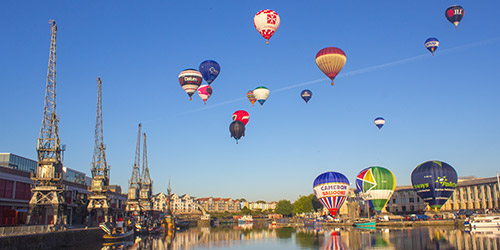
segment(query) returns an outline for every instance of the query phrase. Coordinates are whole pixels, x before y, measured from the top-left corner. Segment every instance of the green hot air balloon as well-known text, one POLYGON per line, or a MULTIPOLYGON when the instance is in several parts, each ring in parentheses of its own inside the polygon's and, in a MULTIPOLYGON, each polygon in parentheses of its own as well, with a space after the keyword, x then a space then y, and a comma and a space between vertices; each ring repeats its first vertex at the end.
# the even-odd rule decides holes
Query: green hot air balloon
POLYGON ((376 166, 372 166, 362 170, 357 176, 356 182, 356 186, 361 195, 365 200, 369 201, 370 205, 379 213, 383 209, 394 192, 396 182, 394 174, 389 170, 385 168, 376 166))

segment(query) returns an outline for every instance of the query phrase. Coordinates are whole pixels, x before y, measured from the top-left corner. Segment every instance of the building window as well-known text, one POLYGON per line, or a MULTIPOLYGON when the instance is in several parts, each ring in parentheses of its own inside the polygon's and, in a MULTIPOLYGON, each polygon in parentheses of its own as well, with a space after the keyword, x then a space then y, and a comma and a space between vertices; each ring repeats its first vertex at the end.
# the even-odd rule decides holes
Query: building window
POLYGON ((409 202, 412 203, 414 202, 414 198, 409 198, 409 202))
POLYGON ((391 201, 395 204, 396 203, 396 199, 395 198, 391 201))

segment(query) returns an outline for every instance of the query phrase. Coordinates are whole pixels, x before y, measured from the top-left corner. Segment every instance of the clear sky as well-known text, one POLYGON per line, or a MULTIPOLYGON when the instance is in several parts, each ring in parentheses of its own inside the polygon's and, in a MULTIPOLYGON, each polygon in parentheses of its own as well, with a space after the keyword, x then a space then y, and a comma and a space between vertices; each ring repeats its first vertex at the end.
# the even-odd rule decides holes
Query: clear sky
POLYGON ((341 171, 353 183, 358 172, 368 166, 382 166, 394 171, 398 185, 410 185, 410 173, 418 164, 430 160, 446 161, 456 169, 459 176, 492 177, 498 171, 500 163, 500 69, 500 30, 494 10, 500 9, 500 1, 438 1, 432 0, 410 1, 70 1, 22 1, 2 0, 0 4, 0 66, 1 70, 0 127, 0 152, 10 152, 36 160, 36 143, 42 120, 50 37, 49 18, 57 21, 57 113, 60 119, 60 140, 67 145, 64 165, 89 174, 93 151, 97 92, 96 76, 102 79, 104 127, 107 160, 111 168, 111 182, 127 189, 132 170, 136 145, 137 126, 140 121, 148 137, 148 160, 155 193, 167 190, 169 178, 174 192, 199 197, 214 196, 268 201, 286 199, 294 201, 300 196, 311 194, 315 176, 327 171, 341 171), (221 73, 212 85, 214 93, 205 106, 196 93, 191 102, 177 81, 178 73, 187 68, 196 68, 206 59, 216 60, 221 66, 221 73), (329 79, 315 66, 315 55, 320 49, 333 46, 341 48, 347 55, 347 63, 331 87, 329 79), (281 16, 281 24, 268 46, 253 26, 253 16, 262 9, 273 9, 281 16), (243 109, 251 113, 245 136, 237 145, 229 133, 232 112, 243 109), (252 106, 245 96, 247 91, 263 84, 272 92, 263 108, 252 106), (458 3, 465 8, 465 15, 457 30, 444 16, 445 8, 458 3), (437 37, 441 44, 433 57, 423 46, 428 37, 437 37), (308 105, 298 96, 305 87, 314 93, 308 105), (388 121, 381 131, 376 128, 372 121, 380 115, 388 121))

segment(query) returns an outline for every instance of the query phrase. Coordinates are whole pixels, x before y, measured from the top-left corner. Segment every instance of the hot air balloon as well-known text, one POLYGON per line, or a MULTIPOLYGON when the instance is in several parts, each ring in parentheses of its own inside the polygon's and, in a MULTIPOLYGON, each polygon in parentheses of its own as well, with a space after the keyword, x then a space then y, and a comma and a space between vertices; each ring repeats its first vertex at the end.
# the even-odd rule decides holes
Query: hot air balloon
POLYGON ((246 126, 249 120, 249 113, 243 110, 237 110, 239 111, 235 111, 232 116, 233 121, 238 120, 236 121, 240 121, 246 126))
POLYGON ((457 173, 453 167, 446 163, 441 161, 427 161, 417 166, 413 171, 411 175, 411 179, 413 187, 417 194, 433 209, 437 212, 445 203, 453 193, 457 185, 457 180, 458 178, 457 173))
POLYGON ((245 125, 240 121, 236 120, 231 123, 229 128, 231 135, 231 137, 234 137, 236 141, 237 145, 239 140, 242 136, 245 136, 245 125))
POLYGON ((213 91, 210 85, 202 85, 198 88, 197 92, 198 94, 204 102, 205 105, 206 103, 206 102, 210 97, 213 91))
POLYGON ((384 126, 385 123, 385 119, 381 117, 376 117, 378 118, 375 118, 374 122, 376 126, 380 129, 384 126))
POLYGON ((309 100, 310 100, 312 96, 312 92, 310 90, 306 89, 307 90, 303 90, 301 93, 301 96, 302 98, 306 103, 307 104, 309 100))
POLYGON ((350 184, 348 178, 342 174, 337 172, 326 172, 321 174, 314 180, 313 187, 313 191, 316 196, 321 202, 329 211, 332 216, 335 216, 340 208, 344 202, 348 193, 350 184))
POLYGON ((428 38, 425 42, 424 44, 427 49, 433 54, 439 46, 439 42, 437 38, 428 38))
POLYGON ((202 76, 200 72, 194 69, 186 69, 180 73, 178 77, 180 85, 183 88, 190 98, 190 100, 192 100, 192 96, 196 91, 201 84, 202 82, 202 76))
POLYGON ((258 86, 253 92, 256 99, 261 105, 261 109, 263 106, 263 105, 269 96, 270 92, 267 88, 263 86, 258 86))
POLYGON ((270 39, 279 27, 280 23, 280 18, 278 14, 274 11, 269 9, 265 9, 260 11, 255 15, 254 20, 254 25, 257 30, 266 40, 266 44, 268 44, 270 39))
POLYGON ((320 70, 332 80, 331 84, 333 87, 333 80, 343 68, 346 62, 346 57, 345 53, 341 49, 334 47, 328 47, 320 50, 316 55, 316 63, 320 70))
POLYGON ((394 192, 396 182, 394 174, 389 170, 382 167, 373 166, 362 170, 357 176, 356 182, 356 186, 361 195, 362 198, 370 203, 370 205, 378 214, 383 209, 394 192))
POLYGON ((253 107, 255 105, 253 104, 257 101, 256 100, 253 90, 251 90, 247 92, 247 97, 252 104, 253 107))
POLYGON ((199 70, 205 80, 209 85, 216 79, 220 72, 220 65, 215 61, 211 60, 207 60, 203 62, 199 65, 199 70))
POLYGON ((455 25, 455 26, 457 30, 458 26, 459 23, 462 19, 464 15, 464 8, 458 5, 454 5, 449 7, 448 7, 445 12, 445 16, 449 22, 450 22, 455 25))

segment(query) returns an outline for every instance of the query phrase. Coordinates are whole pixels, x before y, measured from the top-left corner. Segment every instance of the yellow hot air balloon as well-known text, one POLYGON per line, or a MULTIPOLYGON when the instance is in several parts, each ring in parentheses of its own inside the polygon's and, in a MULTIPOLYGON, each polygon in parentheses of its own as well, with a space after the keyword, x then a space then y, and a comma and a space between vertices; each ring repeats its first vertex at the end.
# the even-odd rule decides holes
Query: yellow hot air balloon
POLYGON ((331 84, 333 87, 333 81, 334 79, 342 69, 344 66, 346 61, 346 57, 345 53, 341 49, 334 47, 328 47, 320 50, 317 54, 315 60, 317 65, 321 71, 331 79, 331 84))

